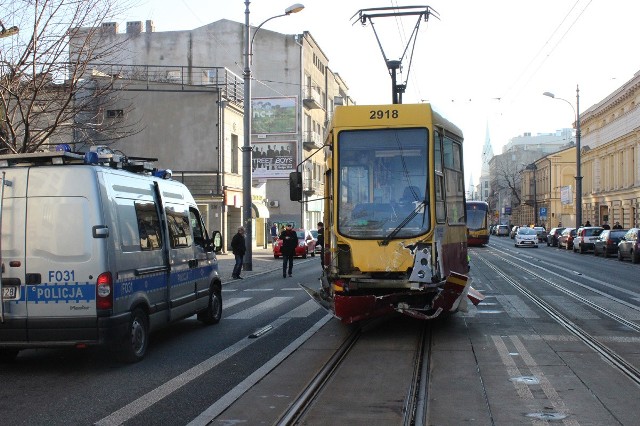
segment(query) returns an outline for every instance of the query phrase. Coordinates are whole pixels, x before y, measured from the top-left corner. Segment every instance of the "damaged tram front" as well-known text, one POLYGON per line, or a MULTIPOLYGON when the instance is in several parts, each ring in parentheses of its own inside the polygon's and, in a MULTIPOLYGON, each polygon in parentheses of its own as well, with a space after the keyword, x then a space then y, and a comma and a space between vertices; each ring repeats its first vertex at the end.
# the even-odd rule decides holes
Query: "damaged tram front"
MULTIPOLYGON (((324 148, 326 159, 325 188, 325 265, 319 290, 306 289, 317 301, 346 323, 398 312, 422 319, 430 319, 465 308, 467 298, 477 304, 483 297, 470 287, 466 232, 462 132, 432 109, 429 104, 374 106, 337 106, 324 148)), ((302 175, 296 172, 291 175, 292 199, 302 199, 302 175)))

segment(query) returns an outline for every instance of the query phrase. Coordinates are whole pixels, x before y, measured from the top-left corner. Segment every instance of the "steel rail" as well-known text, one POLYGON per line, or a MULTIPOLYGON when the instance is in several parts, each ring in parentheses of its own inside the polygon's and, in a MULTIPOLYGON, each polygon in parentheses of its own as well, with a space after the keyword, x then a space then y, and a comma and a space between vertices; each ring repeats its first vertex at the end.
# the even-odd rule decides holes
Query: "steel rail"
POLYGON ((573 322, 563 315, 549 304, 526 288, 512 279, 494 264, 479 256, 478 258, 490 268, 503 278, 506 282, 519 291, 539 307, 553 319, 577 337, 581 341, 609 362, 612 366, 616 368, 634 382, 635 384, 640 386, 640 371, 634 366, 614 351, 599 341, 573 322))

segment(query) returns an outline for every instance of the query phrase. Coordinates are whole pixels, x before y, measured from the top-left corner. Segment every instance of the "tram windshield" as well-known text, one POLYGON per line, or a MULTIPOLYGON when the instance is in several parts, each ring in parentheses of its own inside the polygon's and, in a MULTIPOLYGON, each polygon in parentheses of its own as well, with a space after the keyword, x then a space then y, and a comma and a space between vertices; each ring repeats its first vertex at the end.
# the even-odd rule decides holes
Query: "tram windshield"
POLYGON ((467 214, 467 227, 471 230, 476 230, 483 229, 487 227, 487 211, 485 207, 477 205, 470 206, 468 205, 466 210, 467 214))
POLYGON ((405 238, 419 235, 428 231, 430 224, 428 204, 428 132, 426 128, 404 128, 400 129, 377 129, 340 132, 338 137, 339 187, 338 219, 340 233, 348 237, 364 239, 375 239, 388 237, 391 231, 395 237, 405 238))

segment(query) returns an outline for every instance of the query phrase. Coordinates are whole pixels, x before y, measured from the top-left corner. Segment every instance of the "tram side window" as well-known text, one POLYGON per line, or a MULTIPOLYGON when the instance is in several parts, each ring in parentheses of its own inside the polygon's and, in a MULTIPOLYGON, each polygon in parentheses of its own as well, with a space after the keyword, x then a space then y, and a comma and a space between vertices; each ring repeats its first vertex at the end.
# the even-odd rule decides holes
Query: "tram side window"
POLYGON ((447 220, 449 224, 465 224, 464 186, 464 179, 462 167, 462 145, 448 136, 444 136, 443 145, 446 188, 447 220))
POLYGON ((436 216, 437 223, 444 223, 446 219, 445 200, 445 189, 442 160, 442 133, 436 130, 434 133, 434 157, 435 179, 436 216))
POLYGON ((441 133, 435 130, 434 145, 434 166, 436 172, 442 172, 443 168, 442 167, 442 153, 441 149, 442 137, 441 133))

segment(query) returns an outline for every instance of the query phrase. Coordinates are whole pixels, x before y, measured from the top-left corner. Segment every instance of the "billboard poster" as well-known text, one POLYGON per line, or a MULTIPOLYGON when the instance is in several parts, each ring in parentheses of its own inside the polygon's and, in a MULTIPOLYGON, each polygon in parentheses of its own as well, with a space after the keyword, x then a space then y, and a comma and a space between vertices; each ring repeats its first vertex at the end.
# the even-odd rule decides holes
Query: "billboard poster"
POLYGON ((295 171, 296 163, 296 142, 292 141, 272 142, 253 142, 252 165, 252 176, 255 178, 289 178, 289 173, 295 171))
POLYGON ((289 134, 296 133, 297 127, 297 120, 296 97, 280 97, 276 98, 252 98, 252 134, 289 134))

